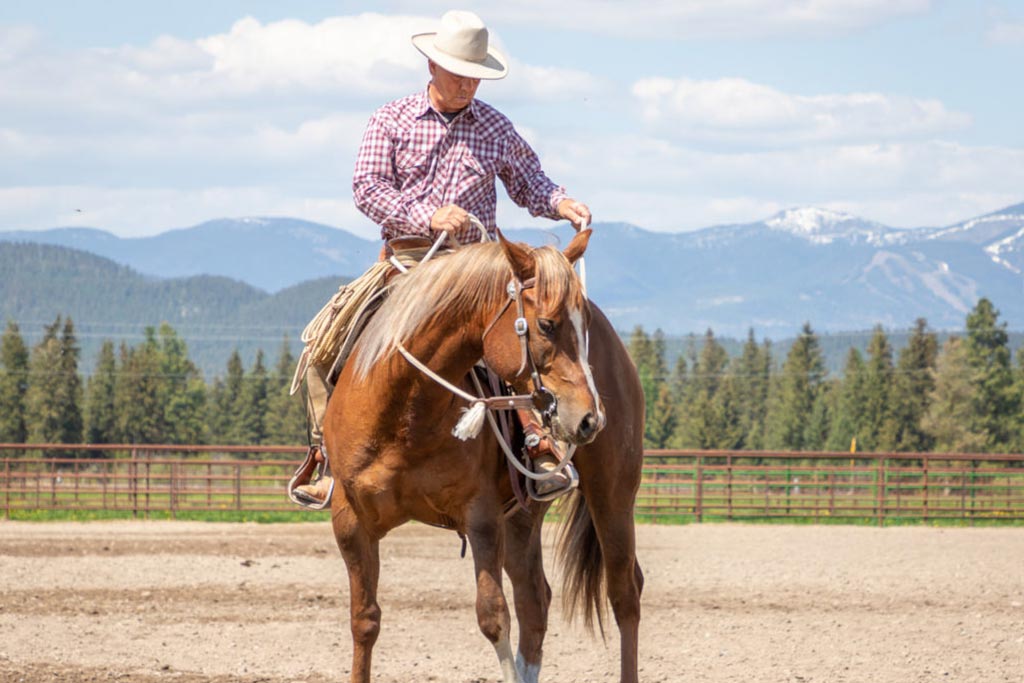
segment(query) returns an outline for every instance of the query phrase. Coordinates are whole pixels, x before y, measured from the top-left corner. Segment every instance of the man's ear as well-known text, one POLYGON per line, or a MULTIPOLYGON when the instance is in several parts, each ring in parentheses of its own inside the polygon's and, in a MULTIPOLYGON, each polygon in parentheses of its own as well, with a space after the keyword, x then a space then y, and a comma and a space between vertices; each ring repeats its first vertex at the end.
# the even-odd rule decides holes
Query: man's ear
POLYGON ((500 230, 496 231, 504 252, 512 268, 514 275, 521 281, 526 281, 534 276, 536 268, 531 248, 525 244, 508 241, 500 230))
POLYGON ((592 230, 588 228, 576 234, 563 252, 570 263, 574 264, 578 259, 582 257, 588 245, 592 230))

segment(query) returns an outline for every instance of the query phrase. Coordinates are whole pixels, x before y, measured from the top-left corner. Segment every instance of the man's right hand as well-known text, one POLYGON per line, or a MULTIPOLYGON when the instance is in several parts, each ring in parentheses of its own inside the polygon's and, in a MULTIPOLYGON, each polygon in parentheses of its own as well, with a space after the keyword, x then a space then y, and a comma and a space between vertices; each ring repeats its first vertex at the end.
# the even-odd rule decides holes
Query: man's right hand
POLYGON ((470 227, 469 214, 464 210, 456 205, 446 205, 435 211, 431 218, 430 225, 431 230, 437 232, 444 231, 457 235, 470 227))

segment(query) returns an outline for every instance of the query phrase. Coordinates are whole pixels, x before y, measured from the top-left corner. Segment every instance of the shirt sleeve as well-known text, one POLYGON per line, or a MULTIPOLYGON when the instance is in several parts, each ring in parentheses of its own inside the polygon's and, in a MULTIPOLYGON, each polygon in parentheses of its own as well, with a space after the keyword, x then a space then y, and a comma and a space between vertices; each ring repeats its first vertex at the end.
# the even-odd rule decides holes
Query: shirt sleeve
POLYGON ((406 234, 430 234, 430 221, 437 207, 401 192, 394 164, 394 140, 384 119, 379 112, 370 119, 358 153, 353 178, 353 197, 357 208, 373 221, 381 226, 382 236, 388 238, 406 234))
POLYGON ((510 198, 518 205, 527 209, 534 216, 543 216, 556 220, 560 218, 557 212, 558 203, 569 197, 564 188, 551 181, 542 170, 538 156, 525 140, 513 128, 507 139, 503 165, 498 175, 505 186, 510 198))

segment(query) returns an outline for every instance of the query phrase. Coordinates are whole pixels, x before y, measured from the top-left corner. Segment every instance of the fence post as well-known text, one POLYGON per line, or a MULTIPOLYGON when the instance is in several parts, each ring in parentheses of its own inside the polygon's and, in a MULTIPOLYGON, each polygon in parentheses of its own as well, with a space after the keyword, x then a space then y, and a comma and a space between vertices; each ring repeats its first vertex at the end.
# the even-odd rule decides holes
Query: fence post
POLYGON ((6 458, 4 459, 5 467, 4 487, 5 495, 5 519, 10 519, 10 504, 11 482, 10 460, 6 458))
POLYGON ((169 503, 171 518, 176 519, 177 498, 176 493, 177 487, 178 463, 171 463, 168 475, 169 503))
POLYGON ((241 467, 241 463, 236 462, 235 467, 236 478, 235 479, 236 506, 236 510, 241 511, 242 507, 241 467))
POLYGON ((132 514, 133 518, 138 518, 138 455, 136 447, 131 449, 129 468, 129 480, 130 494, 132 502, 132 514))
POLYGON ((886 474, 885 469, 885 459, 883 454, 876 455, 876 507, 877 523, 879 527, 884 526, 885 512, 885 478, 886 474))
POLYGON ((696 467, 695 471, 696 481, 696 493, 695 508, 696 520, 698 523, 702 522, 703 512, 703 477, 702 456, 697 454, 696 461, 696 467))
POLYGON ((730 452, 727 456, 727 503, 728 507, 727 518, 732 521, 733 517, 733 476, 732 453, 730 452))
POLYGON ((929 459, 926 454, 922 459, 923 471, 923 521, 927 524, 929 513, 929 459))

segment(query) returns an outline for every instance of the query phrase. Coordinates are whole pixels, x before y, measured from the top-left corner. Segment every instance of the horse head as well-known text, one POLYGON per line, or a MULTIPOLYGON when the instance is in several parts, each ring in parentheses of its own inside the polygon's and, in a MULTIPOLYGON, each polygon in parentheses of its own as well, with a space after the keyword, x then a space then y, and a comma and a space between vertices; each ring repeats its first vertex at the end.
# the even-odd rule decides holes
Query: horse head
POLYGON ((508 285, 509 301, 497 314, 484 336, 484 359, 490 368, 521 393, 532 391, 536 410, 542 415, 556 439, 580 445, 591 442, 605 424, 604 410, 596 388, 588 361, 587 351, 590 314, 589 305, 573 266, 585 251, 592 231, 584 230, 576 235, 564 251, 548 246, 537 248, 509 241, 499 232, 500 245, 512 271, 512 278, 508 285))

